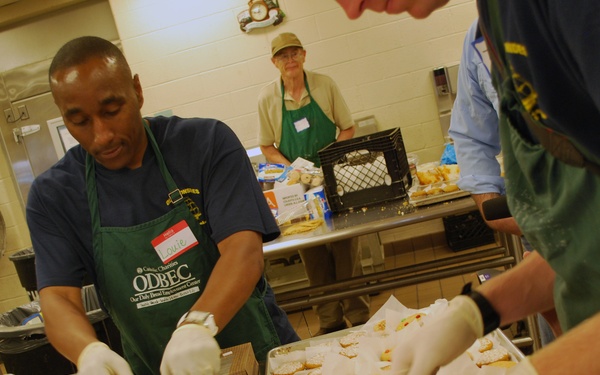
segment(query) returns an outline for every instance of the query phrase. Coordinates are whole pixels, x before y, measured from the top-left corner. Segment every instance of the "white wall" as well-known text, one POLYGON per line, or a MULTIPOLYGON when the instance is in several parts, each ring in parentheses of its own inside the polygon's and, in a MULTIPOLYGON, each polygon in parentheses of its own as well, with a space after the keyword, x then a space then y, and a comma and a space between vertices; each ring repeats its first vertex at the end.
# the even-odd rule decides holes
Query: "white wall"
POLYGON ((355 118, 375 114, 382 130, 401 126, 405 145, 408 151, 417 153, 422 161, 438 160, 444 147, 430 73, 433 67, 459 62, 464 34, 477 14, 474 0, 455 0, 425 20, 415 20, 406 15, 394 16, 369 12, 358 20, 348 20, 340 6, 332 0, 278 0, 286 15, 282 24, 244 33, 239 29, 236 15, 247 7, 245 0, 194 1, 109 0, 124 50, 134 72, 139 73, 145 93, 144 113, 150 115, 167 109, 180 116, 216 117, 232 127, 246 147, 257 146, 257 97, 259 89, 278 75, 270 60, 270 40, 280 32, 291 31, 298 35, 307 50, 306 68, 331 75, 341 88, 355 118))
MULTIPOLYGON (((52 58, 58 49, 69 40, 79 36, 88 35, 97 35, 114 41, 118 37, 108 1, 104 0, 90 0, 63 10, 52 12, 0 28, 0 51, 2 51, 2 58, 0 58, 0 71, 7 71, 22 66, 52 58)), ((10 15, 13 4, 0 8, 0 11, 5 18, 10 15)), ((52 3, 61 3, 65 0, 44 0, 48 8, 53 8, 52 3)), ((20 6, 22 2, 14 3, 14 7, 20 6)))

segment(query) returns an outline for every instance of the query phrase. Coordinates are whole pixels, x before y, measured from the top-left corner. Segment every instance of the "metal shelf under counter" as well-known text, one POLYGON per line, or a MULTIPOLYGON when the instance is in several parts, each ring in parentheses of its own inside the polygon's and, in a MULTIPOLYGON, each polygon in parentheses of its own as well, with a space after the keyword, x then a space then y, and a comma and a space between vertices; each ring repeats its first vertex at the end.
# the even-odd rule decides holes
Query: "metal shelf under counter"
MULTIPOLYGON (((288 312, 310 307, 314 305, 350 297, 381 292, 400 287, 471 273, 490 268, 502 268, 507 269, 517 264, 522 258, 522 245, 519 237, 496 232, 496 244, 474 251, 460 253, 444 258, 387 269, 329 284, 315 287, 304 287, 275 294, 278 304, 288 312)), ((415 207, 406 201, 401 200, 365 207, 361 209, 334 214, 319 227, 309 232, 287 236, 283 236, 264 244, 263 249, 266 258, 277 257, 304 248, 328 243, 334 241, 376 233, 405 226, 442 218, 452 215, 462 214, 477 210, 475 203, 469 196, 424 206, 415 207)), ((529 324, 533 337, 538 337, 535 327, 529 324)))

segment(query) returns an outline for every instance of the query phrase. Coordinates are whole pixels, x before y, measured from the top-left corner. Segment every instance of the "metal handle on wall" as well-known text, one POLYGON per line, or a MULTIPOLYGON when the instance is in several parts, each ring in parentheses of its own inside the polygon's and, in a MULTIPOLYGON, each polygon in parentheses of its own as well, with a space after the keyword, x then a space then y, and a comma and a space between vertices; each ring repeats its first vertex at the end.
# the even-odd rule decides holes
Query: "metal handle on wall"
POLYGON ((4 219, 1 212, 0 213, 0 257, 2 257, 3 256, 6 249, 6 227, 4 219))

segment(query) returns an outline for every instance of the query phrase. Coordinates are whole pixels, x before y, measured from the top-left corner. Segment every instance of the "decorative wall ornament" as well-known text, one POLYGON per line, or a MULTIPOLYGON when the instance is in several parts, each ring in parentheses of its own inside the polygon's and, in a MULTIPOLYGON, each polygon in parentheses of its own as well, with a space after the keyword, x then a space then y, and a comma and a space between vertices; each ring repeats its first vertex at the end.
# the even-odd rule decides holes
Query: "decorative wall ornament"
POLYGON ((248 9, 238 14, 237 18, 241 30, 247 33, 256 28, 260 28, 273 25, 274 26, 280 24, 285 16, 284 12, 280 9, 277 0, 250 0, 248 3, 248 9))

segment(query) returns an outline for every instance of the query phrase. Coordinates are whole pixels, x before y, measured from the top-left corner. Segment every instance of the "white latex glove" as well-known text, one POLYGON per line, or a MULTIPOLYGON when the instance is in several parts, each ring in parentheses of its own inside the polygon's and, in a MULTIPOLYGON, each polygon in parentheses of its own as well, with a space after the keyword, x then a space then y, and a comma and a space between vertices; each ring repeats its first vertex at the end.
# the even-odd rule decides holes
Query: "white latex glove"
POLYGON ((511 368, 507 373, 507 375, 538 375, 537 371, 530 362, 529 357, 526 357, 526 358, 519 362, 519 364, 511 368))
POLYGON ((220 357, 221 351, 217 342, 212 335, 208 328, 197 324, 185 324, 175 330, 165 349, 162 360, 160 370, 161 375, 209 375, 218 374, 220 370, 220 357))
POLYGON ((392 354, 392 369, 394 374, 403 375, 424 375, 435 374, 438 368, 449 363, 469 348, 477 338, 483 336, 483 326, 482 317, 478 307, 470 297, 459 295, 450 301, 446 310, 433 317, 425 323, 423 327, 412 332, 409 337, 405 337, 396 347, 392 354))
POLYGON ((133 375, 132 371, 128 363, 123 358, 113 351, 103 342, 94 342, 87 345, 81 353, 77 361, 78 374, 87 375, 133 375))

